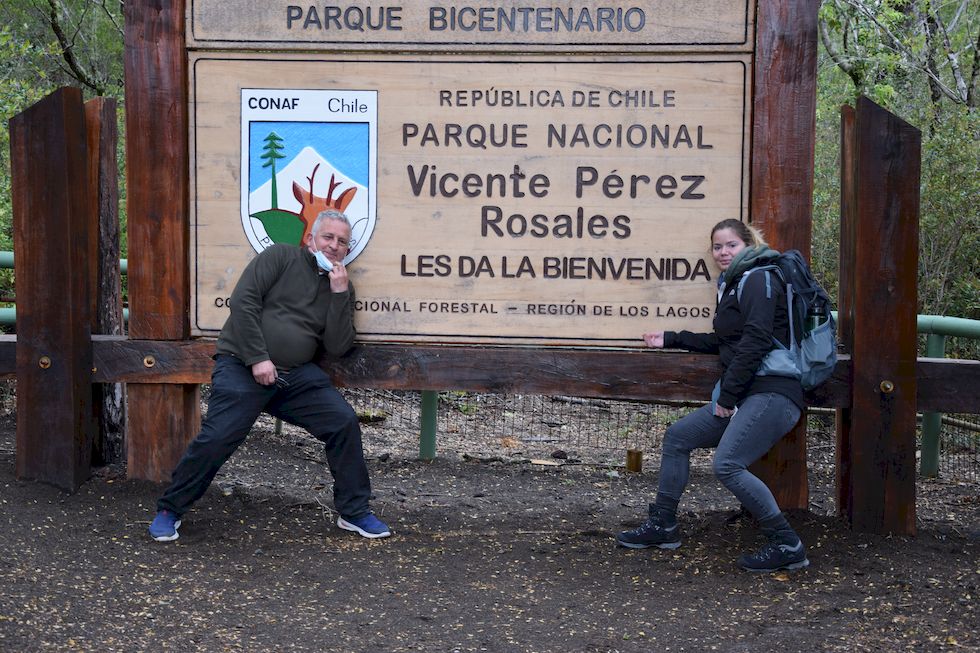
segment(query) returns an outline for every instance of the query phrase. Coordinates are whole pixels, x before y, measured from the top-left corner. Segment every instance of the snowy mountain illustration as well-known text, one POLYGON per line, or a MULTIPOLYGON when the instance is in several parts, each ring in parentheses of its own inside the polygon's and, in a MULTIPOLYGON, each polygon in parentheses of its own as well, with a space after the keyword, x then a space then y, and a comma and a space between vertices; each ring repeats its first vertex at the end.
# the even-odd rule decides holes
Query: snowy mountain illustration
POLYGON ((344 212, 350 219, 353 228, 351 248, 363 237, 368 224, 368 189, 345 175, 313 147, 305 147, 279 171, 277 163, 282 158, 280 141, 273 131, 264 142, 261 151, 252 155, 250 165, 269 168, 269 180, 248 194, 247 212, 260 242, 268 242, 260 236, 264 232, 270 242, 301 245, 319 212, 329 208, 344 212))

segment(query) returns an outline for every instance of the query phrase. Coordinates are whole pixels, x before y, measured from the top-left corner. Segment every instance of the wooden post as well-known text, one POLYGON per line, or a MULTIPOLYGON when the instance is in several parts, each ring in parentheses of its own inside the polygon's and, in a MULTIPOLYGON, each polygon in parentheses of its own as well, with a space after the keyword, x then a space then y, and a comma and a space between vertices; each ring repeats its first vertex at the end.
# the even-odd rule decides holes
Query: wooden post
MULTIPOLYGON (((96 236, 90 243, 90 272, 94 285, 92 296, 92 334, 122 335, 124 329, 119 260, 120 256, 120 237, 118 207, 117 131, 116 100, 107 98, 95 98, 85 103, 91 188, 90 199, 93 204, 91 216, 95 223, 91 230, 96 236)), ((122 458, 124 421, 124 386, 120 384, 100 384, 93 386, 93 410, 97 427, 94 445, 94 461, 98 464, 120 462, 122 458)))
MULTIPOLYGON (((838 339, 846 352, 852 352, 854 344, 853 332, 854 328, 853 309, 855 305, 854 292, 854 272, 852 265, 856 257, 854 249, 856 242, 857 205, 856 186, 855 128, 856 114, 853 108, 845 105, 841 107, 840 150, 841 199, 838 306, 838 339)), ((836 409, 835 485, 837 496, 837 510, 839 517, 851 514, 851 419, 852 409, 836 409)))
MULTIPOLYGON (((184 340, 189 337, 188 186, 188 126, 187 61, 184 50, 185 0, 135 0, 126 3, 125 56, 128 184, 127 188, 129 261, 130 337, 139 339, 184 340)), ((128 386, 127 455, 129 477, 160 481, 167 479, 189 440, 195 436, 200 424, 199 386, 195 385, 135 384, 128 386)))
POLYGON ((90 475, 92 432, 92 408, 91 277, 88 256, 92 228, 85 118, 81 90, 63 87, 10 120, 11 159, 17 301, 17 388, 16 472, 19 477, 44 481, 68 491, 75 491, 90 475))
POLYGON ((422 390, 420 417, 420 446, 419 457, 423 460, 433 460, 436 456, 437 421, 438 405, 438 392, 433 390, 422 390))
MULTIPOLYGON (((771 246, 778 250, 798 249, 809 259, 812 226, 813 167, 815 134, 816 86, 816 19, 819 0, 758 0, 757 12, 752 141, 752 186, 750 196, 751 223, 763 232, 771 246)), ((772 488, 781 509, 804 509, 809 506, 806 459, 806 423, 804 415, 798 425, 751 469, 772 488)))
POLYGON ((837 492, 845 516, 856 530, 905 534, 915 533, 915 476, 917 312, 917 262, 921 132, 862 96, 858 102, 852 140, 844 149, 850 160, 842 169, 854 175, 841 181, 846 193, 846 230, 842 230, 841 265, 849 286, 842 294, 842 311, 853 324, 848 339, 852 344, 852 398, 850 410, 843 411, 848 423, 842 452, 844 478, 837 492))

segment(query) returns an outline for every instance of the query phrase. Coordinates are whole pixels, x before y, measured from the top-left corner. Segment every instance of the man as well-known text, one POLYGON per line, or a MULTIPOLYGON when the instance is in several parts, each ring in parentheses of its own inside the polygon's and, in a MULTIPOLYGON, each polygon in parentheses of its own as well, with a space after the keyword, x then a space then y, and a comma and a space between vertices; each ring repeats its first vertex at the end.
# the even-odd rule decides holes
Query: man
POLYGON ((351 225, 345 214, 328 209, 318 215, 303 247, 276 244, 263 251, 247 265, 231 296, 231 313, 219 335, 207 415, 200 431, 174 470, 171 484, 157 503, 157 515, 148 530, 155 541, 176 541, 182 515, 204 494, 220 467, 243 442, 261 411, 304 428, 325 444, 327 461, 334 479, 334 504, 340 515, 337 526, 369 538, 389 537, 390 529, 369 510, 370 482, 362 451, 361 433, 356 414, 323 371, 313 361, 320 349, 336 357, 350 349, 355 335, 353 323, 354 290, 342 261, 350 249, 351 225))

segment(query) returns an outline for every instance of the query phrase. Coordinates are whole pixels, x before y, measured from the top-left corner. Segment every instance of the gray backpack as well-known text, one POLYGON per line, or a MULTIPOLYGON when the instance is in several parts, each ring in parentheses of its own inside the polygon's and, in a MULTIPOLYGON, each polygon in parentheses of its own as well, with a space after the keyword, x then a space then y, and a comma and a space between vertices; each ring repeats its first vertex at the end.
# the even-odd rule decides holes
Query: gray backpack
POLYGON ((770 287, 771 273, 777 275, 786 287, 787 311, 789 318, 790 340, 788 347, 773 337, 776 347, 767 354, 756 374, 762 376, 784 376, 798 379, 804 390, 812 390, 832 375, 837 359, 836 324, 832 314, 832 305, 826 292, 814 278, 802 255, 796 250, 790 250, 781 254, 770 263, 747 270, 742 276, 737 287, 737 297, 740 301, 743 286, 749 274, 761 271, 766 272, 767 292, 770 287), (813 327, 807 328, 807 322, 812 320, 813 316, 821 317, 813 327))

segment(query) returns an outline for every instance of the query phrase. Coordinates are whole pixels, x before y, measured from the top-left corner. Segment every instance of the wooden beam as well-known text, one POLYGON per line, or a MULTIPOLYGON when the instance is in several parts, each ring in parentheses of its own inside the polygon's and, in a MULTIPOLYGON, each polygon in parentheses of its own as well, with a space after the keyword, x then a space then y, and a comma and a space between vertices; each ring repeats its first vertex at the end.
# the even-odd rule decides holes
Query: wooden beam
MULTIPOLYGON (((461 347, 370 345, 357 347, 341 360, 322 359, 319 364, 330 373, 338 386, 414 390, 458 390, 474 392, 508 392, 569 395, 628 400, 695 401, 705 399, 704 390, 712 385, 702 377, 718 374, 716 357, 677 352, 575 351, 542 351, 514 348, 488 348, 480 350, 461 347), (521 373, 520 369, 550 370, 551 377, 521 373)), ((140 341, 112 338, 95 338, 94 347, 97 370, 93 377, 94 382, 159 383, 209 383, 213 364, 214 342, 209 340, 181 341, 140 341), (151 355, 150 367, 143 360, 151 355)), ((917 363, 918 389, 918 410, 951 413, 980 413, 980 361, 919 358, 917 363)), ((808 406, 842 408, 850 404, 851 357, 843 354, 831 379, 805 395, 808 406)), ((0 361, 4 358, 0 342, 0 361)))
MULTIPOLYGON (((187 60, 184 48, 185 24, 185 0, 131 0, 125 4, 125 53, 127 144, 127 191, 128 213, 130 332, 132 337, 168 340, 185 340, 189 334, 188 316, 190 303, 188 206, 189 188, 187 60)), ((160 481, 167 479, 189 440, 195 436, 200 426, 199 390, 197 385, 175 386, 141 384, 128 389, 127 457, 129 477, 160 481)))
MULTIPOLYGON (((838 307, 838 339, 847 353, 853 350, 854 341, 853 337, 854 327, 853 312, 855 303, 854 294, 854 273, 853 264, 856 259, 857 187, 855 144, 855 129, 856 113, 852 107, 844 105, 841 109, 840 140, 840 165, 841 201, 839 260, 838 307)), ((838 410, 836 418, 835 476, 836 504, 838 515, 846 518, 852 511, 851 500, 852 494, 851 481, 854 473, 851 468, 852 412, 849 406, 838 410)))
MULTIPOLYGON (((713 356, 675 352, 540 350, 517 348, 484 348, 395 345, 365 345, 356 348, 341 360, 322 359, 320 363, 340 386, 416 390, 461 390, 475 392, 511 392, 572 395, 614 399, 649 400, 704 400, 717 373, 717 359, 713 356)), ((93 380, 103 382, 112 380, 130 383, 204 383, 210 380, 214 342, 209 340, 175 342, 96 337, 94 343, 97 370, 93 380)), ((829 381, 806 396, 812 406, 842 406, 850 396, 846 382, 850 362, 845 356, 829 381)))
POLYGON ((17 338, 15 334, 0 334, 0 378, 5 379, 16 379, 16 358, 17 338))
POLYGON ((849 463, 850 480, 847 516, 856 530, 906 534, 915 533, 916 416, 917 288, 918 230, 921 137, 919 131, 862 96, 858 101, 853 146, 856 198, 853 229, 854 245, 847 248, 855 256, 851 261, 853 306, 848 309, 853 318, 853 374, 849 463))
POLYGON ((67 491, 75 491, 90 475, 93 429, 91 385, 92 345, 90 336, 92 280, 88 258, 92 227, 85 116, 80 89, 61 88, 10 120, 10 135, 16 291, 18 299, 16 353, 17 389, 16 469, 17 477, 45 481, 67 491))
POLYGON ((956 360, 919 357, 916 362, 915 372, 916 386, 916 411, 921 412, 934 412, 960 414, 980 414, 980 360, 956 360))
MULTIPOLYGON (((750 198, 750 219, 776 250, 799 249, 808 259, 810 252, 816 97, 816 21, 819 0, 758 0, 757 8, 752 143, 752 170, 750 198)), ((782 509, 804 509, 808 507, 808 489, 806 459, 806 419, 802 416, 799 424, 779 442, 752 469, 772 490, 782 509)))
MULTIPOLYGON (((697 376, 717 373, 717 364, 713 356, 673 352, 595 352, 551 351, 541 358, 528 349, 491 348, 480 350, 452 347, 424 347, 390 345, 365 345, 338 361, 323 360, 319 362, 340 386, 412 390, 449 389, 477 392, 559 393, 610 399, 703 401, 705 387, 710 387, 697 376), (551 380, 539 380, 531 385, 505 378, 511 373, 504 367, 518 359, 522 365, 547 365, 549 360, 555 369, 576 370, 574 377, 568 374, 551 380), (470 372, 459 384, 452 381, 459 368, 472 368, 475 357, 490 376, 480 378, 470 372), (413 375, 398 375, 403 367, 417 370, 413 375)), ((198 384, 210 382, 215 344, 213 340, 173 341, 132 340, 119 337, 93 336, 93 383, 164 384, 198 384), (145 356, 153 356, 152 367, 144 363, 145 356)), ((948 413, 980 414, 980 361, 921 358, 917 359, 917 410, 948 413)), ((843 354, 831 379, 805 396, 808 406, 844 409, 850 404, 850 357, 843 354)), ((0 335, 0 378, 15 378, 16 335, 0 335)))
POLYGON ((775 249, 798 249, 809 259, 812 228, 812 207, 816 110, 817 16, 819 0, 757 0, 757 12, 752 141, 752 185, 750 195, 750 221, 761 230, 775 249))

